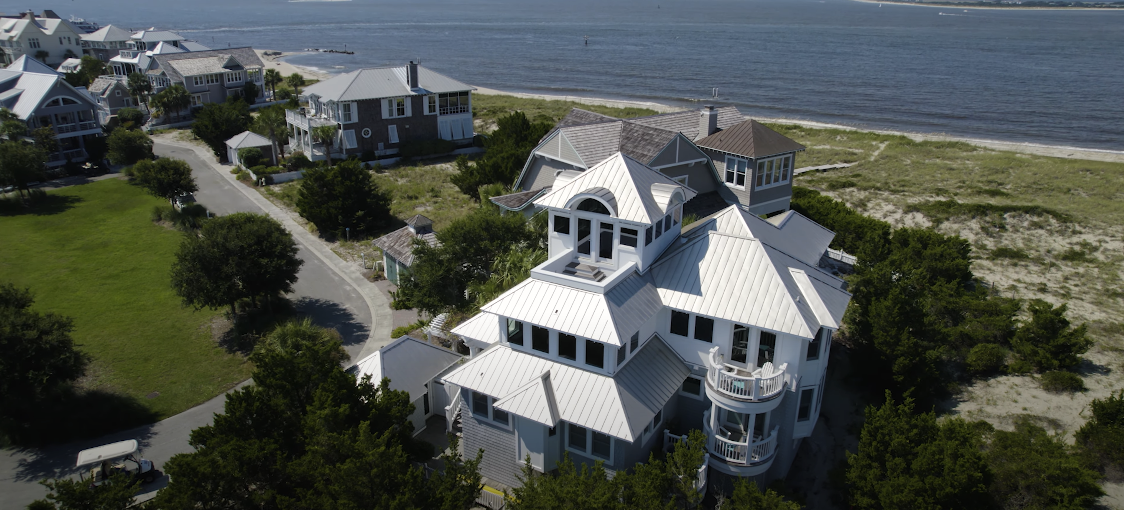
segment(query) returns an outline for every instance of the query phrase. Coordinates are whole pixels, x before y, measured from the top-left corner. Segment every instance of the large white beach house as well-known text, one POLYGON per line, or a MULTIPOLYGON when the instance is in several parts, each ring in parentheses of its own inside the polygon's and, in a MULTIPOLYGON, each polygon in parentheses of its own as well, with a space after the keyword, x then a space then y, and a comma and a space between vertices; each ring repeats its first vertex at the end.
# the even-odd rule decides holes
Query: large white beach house
MULTIPOLYGON (((617 150, 585 168, 558 172, 547 186, 531 186, 534 206, 550 216, 549 258, 526 280, 481 308, 481 312, 452 330, 470 348, 471 358, 439 379, 446 391, 448 422, 461 424, 464 452, 485 451, 481 471, 490 486, 517 486, 517 474, 527 457, 536 471, 551 472, 566 453, 577 463, 603 462, 609 471, 628 469, 687 430, 700 429, 707 435, 709 485, 726 487, 734 477, 751 477, 762 483, 786 475, 802 439, 810 435, 818 418, 830 343, 850 298, 843 281, 820 266, 834 233, 791 210, 764 220, 736 197, 715 213, 684 227, 684 204, 699 195, 693 187, 617 150)), ((709 160, 695 161, 721 181, 709 160)), ((619 125, 601 128, 619 134, 619 125)), ((660 142, 674 143, 673 137, 661 136, 660 142)))

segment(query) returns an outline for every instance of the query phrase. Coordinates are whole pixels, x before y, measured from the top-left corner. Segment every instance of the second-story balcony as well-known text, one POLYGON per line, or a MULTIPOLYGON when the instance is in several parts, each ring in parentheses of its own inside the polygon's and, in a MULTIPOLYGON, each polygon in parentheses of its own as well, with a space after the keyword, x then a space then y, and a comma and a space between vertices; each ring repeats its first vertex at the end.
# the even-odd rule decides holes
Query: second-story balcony
POLYGON ((707 366, 708 371, 707 376, 708 390, 713 389, 723 396, 740 402, 760 402, 774 399, 782 393, 786 386, 786 377, 787 363, 775 368, 771 362, 755 369, 750 370, 725 363, 722 355, 718 353, 719 347, 715 346, 710 350, 707 366))
POLYGON ((706 410, 703 416, 703 429, 708 437, 708 451, 714 458, 722 460, 728 465, 735 467, 743 467, 758 466, 766 469, 776 453, 777 440, 780 426, 775 426, 766 433, 749 435, 736 431, 730 431, 721 426, 714 430, 711 426, 711 410, 706 410))
POLYGON ((458 105, 456 106, 443 106, 439 107, 438 111, 439 115, 451 115, 464 113, 468 113, 470 110, 470 105, 458 105))
POLYGON ((297 127, 306 131, 311 131, 312 128, 324 125, 334 125, 335 122, 325 117, 310 115, 303 108, 299 110, 286 110, 286 119, 287 123, 297 127))
POLYGON ((82 131, 93 130, 98 128, 97 122, 92 121, 82 121, 69 124, 53 125, 57 134, 64 134, 82 131))

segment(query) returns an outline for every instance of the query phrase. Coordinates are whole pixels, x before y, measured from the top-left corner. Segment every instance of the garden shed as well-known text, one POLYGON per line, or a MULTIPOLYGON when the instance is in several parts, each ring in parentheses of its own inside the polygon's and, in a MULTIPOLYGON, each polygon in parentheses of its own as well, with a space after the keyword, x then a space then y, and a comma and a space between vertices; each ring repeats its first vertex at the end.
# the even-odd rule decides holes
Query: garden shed
POLYGON ((240 150, 246 148, 257 148, 261 150, 264 164, 276 165, 275 155, 274 155, 272 143, 269 139, 261 135, 248 131, 244 131, 226 141, 228 156, 228 161, 233 165, 239 165, 244 166, 238 155, 240 150))

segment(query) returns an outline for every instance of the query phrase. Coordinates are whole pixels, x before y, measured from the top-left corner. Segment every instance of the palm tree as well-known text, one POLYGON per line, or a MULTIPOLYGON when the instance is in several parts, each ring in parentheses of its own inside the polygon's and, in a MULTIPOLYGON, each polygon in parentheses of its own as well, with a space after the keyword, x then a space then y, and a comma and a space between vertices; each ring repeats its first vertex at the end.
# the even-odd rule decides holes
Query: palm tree
POLYGON ((152 85, 144 74, 138 72, 134 72, 128 75, 127 86, 130 93, 139 103, 143 103, 147 110, 148 106, 148 95, 152 90, 152 85))
POLYGON ((181 84, 176 84, 169 87, 161 93, 165 95, 164 102, 164 107, 175 111, 177 117, 179 117, 179 113, 190 106, 191 96, 185 87, 181 84))
POLYGON ((312 128, 311 133, 315 138, 325 144, 325 153, 327 158, 328 166, 332 166, 331 153, 330 155, 332 144, 337 132, 336 125, 323 125, 312 128))
POLYGON ((300 93, 299 88, 304 85, 304 78, 298 73, 293 73, 285 79, 286 83, 293 87, 295 96, 299 97, 300 93))
POLYGON ((272 90, 271 100, 276 100, 276 86, 284 81, 284 79, 278 71, 274 69, 266 69, 263 76, 265 85, 272 90))
POLYGON ((280 158, 284 158, 283 144, 278 135, 280 133, 286 132, 286 122, 284 110, 280 105, 275 105, 270 107, 261 109, 259 114, 255 120, 252 130, 260 134, 268 136, 274 144, 275 154, 278 154, 280 158))

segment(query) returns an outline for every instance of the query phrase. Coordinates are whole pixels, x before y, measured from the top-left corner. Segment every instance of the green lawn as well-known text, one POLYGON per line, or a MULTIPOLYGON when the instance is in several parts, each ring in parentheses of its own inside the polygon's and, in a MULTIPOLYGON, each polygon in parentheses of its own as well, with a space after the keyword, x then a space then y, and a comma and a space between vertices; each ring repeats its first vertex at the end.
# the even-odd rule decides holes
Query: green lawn
POLYGON ((523 111, 527 118, 533 122, 541 120, 555 123, 565 116, 572 108, 578 108, 619 118, 629 118, 653 115, 659 113, 649 109, 636 107, 620 108, 586 104, 571 101, 534 99, 503 95, 494 95, 474 94, 472 98, 474 118, 488 125, 492 124, 499 118, 515 111, 523 111))
POLYGON ((960 142, 916 142, 906 137, 832 129, 817 129, 787 125, 771 125, 773 129, 807 146, 808 150, 797 156, 797 167, 815 166, 833 163, 855 163, 852 167, 820 173, 805 174, 796 179, 797 184, 830 191, 849 188, 884 191, 902 197, 955 198, 958 202, 1036 206, 1059 212, 1079 222, 1118 224, 1124 220, 1124 164, 1028 155, 988 149, 960 142))
POLYGON ((217 312, 185 309, 169 285, 169 268, 182 234, 154 224, 149 217, 154 206, 165 203, 120 180, 111 179, 50 192, 53 202, 71 201, 69 208, 53 214, 0 215, 0 280, 31 288, 36 298, 34 309, 59 313, 74 318, 74 341, 93 358, 85 388, 114 391, 137 400, 160 418, 168 417, 213 397, 249 376, 250 366, 241 356, 229 354, 213 342, 210 325, 217 312))

